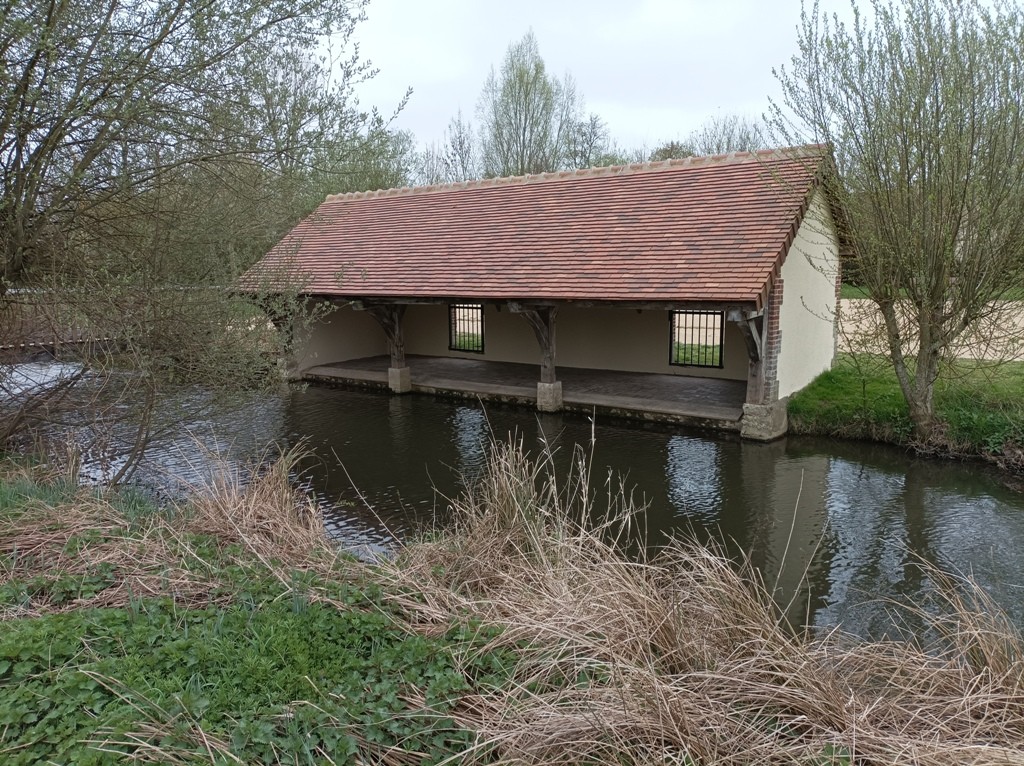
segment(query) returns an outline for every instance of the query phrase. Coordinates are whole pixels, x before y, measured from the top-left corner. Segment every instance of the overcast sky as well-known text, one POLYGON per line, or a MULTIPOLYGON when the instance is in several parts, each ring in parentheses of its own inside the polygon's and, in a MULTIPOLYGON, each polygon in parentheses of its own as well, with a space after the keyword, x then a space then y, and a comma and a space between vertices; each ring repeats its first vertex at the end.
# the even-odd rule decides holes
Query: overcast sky
MULTIPOLYGON (((549 71, 560 76, 568 71, 575 79, 588 111, 598 113, 608 124, 612 138, 622 147, 653 146, 685 136, 712 115, 737 113, 758 119, 768 108, 768 96, 779 96, 772 68, 787 63, 796 50, 796 29, 800 15, 800 0, 371 0, 366 19, 354 32, 363 58, 371 60, 381 73, 360 88, 361 103, 389 114, 409 86, 414 92, 394 126, 412 131, 419 143, 440 140, 450 118, 460 109, 474 119, 477 100, 491 66, 498 69, 508 46, 532 28, 549 71)), ((849 16, 849 0, 821 0, 821 10, 849 16)))

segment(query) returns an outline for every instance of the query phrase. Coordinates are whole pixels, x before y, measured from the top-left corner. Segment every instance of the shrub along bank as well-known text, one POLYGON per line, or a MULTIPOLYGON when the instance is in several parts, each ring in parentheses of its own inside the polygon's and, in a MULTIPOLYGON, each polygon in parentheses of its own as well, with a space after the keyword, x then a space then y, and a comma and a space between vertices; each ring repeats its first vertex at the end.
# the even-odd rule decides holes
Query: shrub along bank
POLYGON ((1024 362, 1004 362, 997 364, 951 363, 936 385, 935 405, 940 424, 931 443, 924 445, 914 442, 908 409, 891 366, 884 357, 865 354, 840 354, 833 368, 791 398, 788 406, 791 433, 798 433, 880 441, 959 458, 982 458, 1014 471, 1024 471, 1024 362))
POLYGON ((702 547, 677 544, 656 562, 628 561, 609 540, 632 509, 614 501, 608 511, 618 522, 596 530, 581 521, 591 517, 584 458, 573 476, 559 483, 514 445, 493 445, 488 471, 475 489, 455 502, 453 529, 400 550, 395 558, 369 565, 341 555, 326 540, 314 507, 297 500, 289 485, 287 459, 243 488, 220 483, 173 512, 160 512, 136 500, 91 495, 8 470, 0 486, 0 760, 4 763, 316 763, 733 764, 1017 763, 1024 759, 1024 642, 979 590, 963 590, 932 572, 947 601, 925 615, 936 644, 864 643, 833 634, 819 639, 788 628, 755 574, 702 547))

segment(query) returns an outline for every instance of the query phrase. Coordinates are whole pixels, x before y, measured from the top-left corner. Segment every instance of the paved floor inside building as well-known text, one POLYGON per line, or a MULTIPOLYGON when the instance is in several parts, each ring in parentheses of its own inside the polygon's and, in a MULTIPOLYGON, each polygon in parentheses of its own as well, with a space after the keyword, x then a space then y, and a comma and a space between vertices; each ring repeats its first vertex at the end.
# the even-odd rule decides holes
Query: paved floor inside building
MULTIPOLYGON (((562 383, 565 408, 582 409, 590 407, 677 419, 693 418, 735 424, 741 417, 747 382, 665 374, 655 374, 561 367, 557 371, 557 377, 562 383)), ((443 391, 535 401, 539 370, 538 365, 488 361, 462 358, 408 355, 407 359, 414 391, 443 391)), ((307 378, 387 385, 388 356, 376 356, 314 367, 305 371, 307 378)))

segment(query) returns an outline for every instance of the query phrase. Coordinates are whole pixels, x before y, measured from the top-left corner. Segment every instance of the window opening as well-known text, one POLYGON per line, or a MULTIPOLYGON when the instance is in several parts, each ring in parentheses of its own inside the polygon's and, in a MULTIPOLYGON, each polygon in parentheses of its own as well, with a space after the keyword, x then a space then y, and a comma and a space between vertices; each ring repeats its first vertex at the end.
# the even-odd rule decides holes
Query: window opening
POLYGON ((449 350, 482 353, 484 349, 484 329, 483 320, 484 308, 482 304, 450 304, 449 309, 449 350))
POLYGON ((723 368, 724 313, 719 311, 699 311, 678 310, 670 312, 670 364, 683 366, 723 368))

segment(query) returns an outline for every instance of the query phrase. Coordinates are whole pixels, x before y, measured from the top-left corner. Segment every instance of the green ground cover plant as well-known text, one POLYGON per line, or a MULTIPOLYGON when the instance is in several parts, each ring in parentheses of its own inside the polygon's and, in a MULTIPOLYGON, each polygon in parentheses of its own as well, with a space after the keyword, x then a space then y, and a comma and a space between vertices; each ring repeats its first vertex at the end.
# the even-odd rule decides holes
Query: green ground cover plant
POLYGON ((345 763, 357 755, 389 751, 422 753, 421 763, 433 762, 472 743, 471 733, 457 726, 446 714, 469 685, 442 636, 432 639, 407 633, 361 592, 349 592, 345 608, 306 601, 298 591, 264 580, 233 604, 183 609, 170 598, 141 599, 122 609, 83 609, 12 622, 0 642, 0 730, 12 745, 4 751, 5 764, 35 764, 53 760, 72 763, 116 763, 125 757, 145 755, 147 733, 159 733, 159 751, 186 760, 207 756, 195 733, 199 729, 226 759, 231 754, 248 762, 345 763), (422 699, 415 705, 408 704, 410 694, 422 699))
POLYGON ((0 486, 0 761, 6 764, 159 762, 166 763, 342 763, 399 758, 408 763, 434 763, 472 744, 472 734, 450 719, 452 705, 469 691, 469 677, 482 684, 504 668, 499 654, 476 651, 490 634, 463 623, 430 636, 417 633, 390 608, 379 585, 364 578, 364 565, 324 544, 321 518, 297 500, 280 469, 270 471, 247 490, 250 502, 242 501, 237 487, 220 486, 201 502, 163 511, 123 493, 102 497, 9 465, 0 486))
POLYGON ((840 297, 843 299, 866 299, 870 297, 870 295, 864 286, 843 283, 840 290, 840 297))
POLYGON ((1024 362, 983 363, 960 361, 949 362, 936 386, 936 408, 941 424, 929 444, 914 444, 908 410, 891 367, 884 357, 865 354, 840 354, 834 366, 789 400, 790 432, 873 440, 915 447, 924 451, 935 451, 957 457, 980 457, 1014 470, 1024 470, 1024 362))

